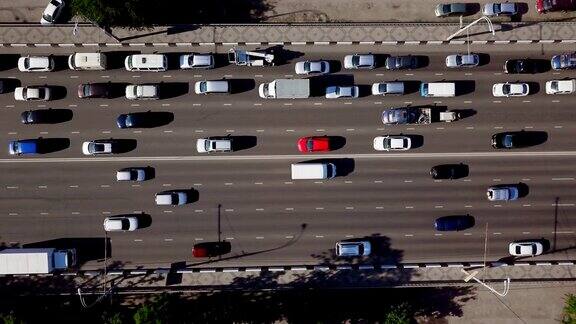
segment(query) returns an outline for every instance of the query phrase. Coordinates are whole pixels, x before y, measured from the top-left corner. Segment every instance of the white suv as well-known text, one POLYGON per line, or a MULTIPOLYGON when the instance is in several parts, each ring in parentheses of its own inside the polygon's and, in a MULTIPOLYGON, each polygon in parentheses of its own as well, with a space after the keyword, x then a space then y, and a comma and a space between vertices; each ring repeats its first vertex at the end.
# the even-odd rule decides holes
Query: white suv
POLYGON ((232 152, 232 138, 204 138, 197 140, 197 153, 223 152, 232 152))
POLYGON ((127 85, 125 91, 125 95, 127 99, 132 100, 152 100, 159 99, 159 86, 156 84, 144 84, 140 85, 127 85))

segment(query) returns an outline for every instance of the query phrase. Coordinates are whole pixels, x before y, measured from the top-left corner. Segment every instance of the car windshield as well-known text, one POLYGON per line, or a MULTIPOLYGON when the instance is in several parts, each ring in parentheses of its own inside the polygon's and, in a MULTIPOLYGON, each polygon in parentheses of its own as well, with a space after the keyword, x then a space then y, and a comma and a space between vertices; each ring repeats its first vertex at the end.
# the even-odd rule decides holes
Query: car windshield
POLYGON ((103 152, 105 148, 105 145, 101 143, 94 143, 94 146, 93 147, 96 152, 103 152))
POLYGON ((461 65, 463 61, 462 58, 462 56, 458 55, 456 57, 456 65, 461 65))
POLYGON ((379 86, 379 90, 381 93, 385 93, 387 90, 387 85, 385 84, 380 84, 379 86))
POLYGON ((177 193, 172 193, 171 196, 173 204, 178 204, 179 200, 178 198, 179 198, 177 193))
POLYGON ((360 57, 356 55, 352 57, 352 62, 354 66, 359 66, 360 64, 360 57))
POLYGON ((503 143, 505 147, 512 147, 513 143, 513 135, 506 135, 503 140, 503 143))
POLYGON ((122 230, 128 230, 130 228, 130 224, 128 220, 129 219, 121 219, 120 221, 122 225, 122 230))
POLYGON ((306 144, 307 145, 307 149, 311 151, 312 149, 313 151, 314 145, 314 141, 313 139, 309 139, 306 144))
POLYGON ((389 149, 391 145, 391 139, 389 138, 385 138, 383 141, 383 146, 385 149, 389 149))
POLYGON ((311 66, 310 62, 305 62, 304 65, 304 71, 310 71, 311 66))
POLYGON ((207 82, 203 82, 201 83, 200 84, 200 91, 202 92, 206 92, 207 90, 207 82))
POLYGON ((518 245, 516 247, 516 254, 521 254, 521 247, 522 246, 518 245))
POLYGON ((83 90, 83 96, 87 97, 90 96, 90 87, 89 85, 85 85, 82 90, 83 90))
POLYGON ((543 7, 546 10, 548 10, 552 9, 552 1, 550 0, 544 0, 542 1, 543 7))
POLYGON ((502 92, 505 94, 509 94, 510 92, 510 88, 511 88, 509 84, 504 84, 502 87, 502 92))

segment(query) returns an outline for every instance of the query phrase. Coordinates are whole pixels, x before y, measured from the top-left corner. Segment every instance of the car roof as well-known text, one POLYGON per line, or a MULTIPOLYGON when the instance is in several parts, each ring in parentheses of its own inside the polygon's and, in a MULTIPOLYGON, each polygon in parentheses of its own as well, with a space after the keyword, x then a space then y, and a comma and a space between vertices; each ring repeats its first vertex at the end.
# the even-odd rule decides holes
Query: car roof
POLYGON ((209 54, 193 54, 193 65, 197 66, 197 65, 201 66, 210 65, 212 62, 212 56, 209 54))
POLYGON ((122 230, 122 222, 123 218, 118 218, 120 217, 116 218, 106 218, 105 221, 105 228, 108 230, 122 230))

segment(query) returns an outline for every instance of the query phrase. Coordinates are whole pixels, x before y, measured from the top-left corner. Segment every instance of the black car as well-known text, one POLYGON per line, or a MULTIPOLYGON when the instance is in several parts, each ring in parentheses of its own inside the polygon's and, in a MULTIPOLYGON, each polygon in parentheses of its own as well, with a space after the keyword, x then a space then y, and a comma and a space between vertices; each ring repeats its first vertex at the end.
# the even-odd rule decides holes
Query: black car
POLYGON ((43 109, 39 110, 33 110, 25 111, 21 113, 21 122, 24 124, 36 124, 51 123, 53 119, 52 116, 51 111, 48 109, 43 109))
POLYGON ((475 223, 475 221, 473 217, 469 215, 457 215, 453 216, 446 216, 436 219, 434 226, 437 231, 458 231, 467 229, 473 227, 475 223))
POLYGON ((151 117, 149 112, 136 112, 138 113, 121 114, 117 119, 117 125, 120 129, 129 128, 143 128, 150 127, 151 122, 150 117, 151 117))
POLYGON ((462 163, 458 164, 449 164, 437 165, 431 168, 430 173, 433 179, 457 179, 468 176, 468 166, 462 163))
POLYGON ((79 84, 77 93, 79 98, 109 98, 111 94, 111 83, 89 83, 87 84, 79 84))
POLYGON ((512 74, 525 74, 536 73, 536 66, 535 62, 529 59, 511 59, 506 61, 504 65, 504 69, 505 73, 512 74))
POLYGON ((418 57, 410 55, 405 56, 391 56, 386 59, 385 63, 386 69, 390 70, 414 69, 418 67, 419 63, 418 57))

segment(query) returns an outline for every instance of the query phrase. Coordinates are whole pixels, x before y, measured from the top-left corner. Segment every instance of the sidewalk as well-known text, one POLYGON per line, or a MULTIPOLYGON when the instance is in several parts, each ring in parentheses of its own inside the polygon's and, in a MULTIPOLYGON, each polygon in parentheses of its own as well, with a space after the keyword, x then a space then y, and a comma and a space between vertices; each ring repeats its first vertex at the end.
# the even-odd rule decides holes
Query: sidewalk
MULTIPOLYGON (((316 25, 261 25, 189 26, 163 27, 140 31, 121 29, 113 29, 112 34, 121 41, 118 41, 99 28, 86 25, 79 25, 74 36, 74 26, 44 27, 29 25, 0 26, 0 43, 4 46, 49 46, 54 43, 63 46, 186 46, 203 45, 207 46, 222 45, 271 45, 282 44, 286 45, 339 44, 445 44, 448 37, 459 29, 459 24, 416 24, 374 24, 362 25, 340 24, 316 25)), ((494 24, 496 32, 495 36, 488 32, 486 24, 481 23, 470 28, 469 39, 475 43, 506 43, 510 42, 527 43, 576 42, 576 23, 568 22, 522 23, 494 24)), ((450 43, 462 43, 467 39, 464 32, 463 36, 454 38, 450 43)))

